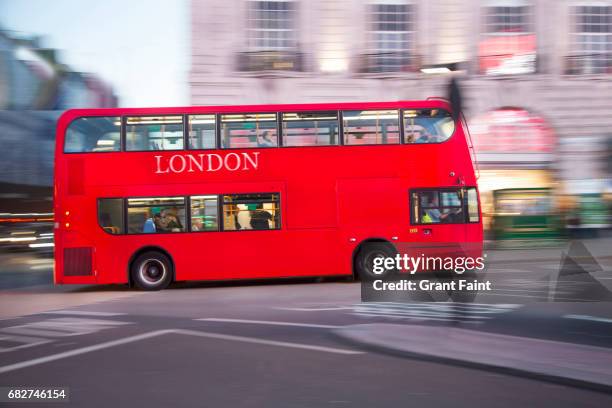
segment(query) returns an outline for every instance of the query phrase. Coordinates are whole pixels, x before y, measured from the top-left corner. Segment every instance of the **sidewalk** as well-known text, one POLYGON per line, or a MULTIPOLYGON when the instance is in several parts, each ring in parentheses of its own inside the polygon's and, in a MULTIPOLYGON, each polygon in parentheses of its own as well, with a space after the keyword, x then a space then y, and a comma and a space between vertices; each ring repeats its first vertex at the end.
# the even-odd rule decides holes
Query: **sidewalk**
POLYGON ((605 348, 553 341, 482 332, 474 330, 450 327, 388 324, 359 324, 336 329, 335 333, 343 339, 363 347, 408 357, 438 361, 447 363, 486 369, 527 377, 537 378, 564 384, 608 392, 612 392, 612 350, 605 348))

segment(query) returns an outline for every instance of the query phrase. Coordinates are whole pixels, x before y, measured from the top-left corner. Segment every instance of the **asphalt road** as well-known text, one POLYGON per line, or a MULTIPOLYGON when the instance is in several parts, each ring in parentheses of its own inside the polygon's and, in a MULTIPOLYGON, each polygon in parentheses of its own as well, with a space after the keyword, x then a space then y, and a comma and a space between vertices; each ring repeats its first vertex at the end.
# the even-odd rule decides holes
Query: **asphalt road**
MULTIPOLYGON (((0 386, 69 386, 70 406, 87 407, 132 406, 256 407, 381 406, 598 406, 612 406, 612 395, 492 372, 376 353, 343 342, 332 333, 335 327, 363 323, 400 323, 468 326, 474 328, 612 347, 612 310, 610 303, 578 301, 586 292, 563 291, 564 301, 542 302, 543 297, 550 296, 550 284, 537 286, 558 265, 558 260, 497 265, 486 272, 499 290, 477 298, 477 303, 458 309, 443 303, 420 303, 398 304, 360 303, 360 284, 334 281, 316 283, 311 281, 232 284, 180 284, 162 292, 145 293, 114 286, 53 288, 49 283, 48 260, 28 254, 0 256, 0 281, 4 285, 0 295, 0 386)), ((605 283, 610 270, 605 264, 595 278, 605 283)), ((28 406, 18 403, 1 406, 28 406)))

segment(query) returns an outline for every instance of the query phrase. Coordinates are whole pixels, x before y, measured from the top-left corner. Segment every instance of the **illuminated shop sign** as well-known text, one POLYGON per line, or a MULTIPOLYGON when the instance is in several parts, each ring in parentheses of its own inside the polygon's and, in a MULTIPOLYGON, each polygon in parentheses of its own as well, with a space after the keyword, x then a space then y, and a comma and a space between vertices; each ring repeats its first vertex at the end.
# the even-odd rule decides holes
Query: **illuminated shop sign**
POLYGON ((536 68, 536 38, 534 34, 526 35, 505 35, 488 37, 480 42, 479 47, 479 60, 480 72, 487 75, 503 75, 526 74, 535 72, 536 68))
POLYGON ((491 111, 477 117, 472 120, 470 125, 474 144, 477 154, 488 154, 492 153, 507 154, 519 153, 542 154, 536 157, 548 159, 553 150, 555 138, 552 130, 545 120, 541 117, 519 108, 504 108, 491 111))

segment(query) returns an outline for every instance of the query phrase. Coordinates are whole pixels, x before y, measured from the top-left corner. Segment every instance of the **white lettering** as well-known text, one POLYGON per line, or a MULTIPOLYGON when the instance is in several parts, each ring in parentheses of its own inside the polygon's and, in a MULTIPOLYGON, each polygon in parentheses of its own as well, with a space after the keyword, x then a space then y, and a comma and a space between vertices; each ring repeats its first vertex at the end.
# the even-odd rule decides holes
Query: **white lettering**
POLYGON ((169 165, 172 172, 177 173, 181 173, 185 171, 187 164, 184 156, 179 155, 175 155, 170 158, 169 165), (175 166, 175 162, 178 158, 181 163, 181 167, 177 168, 175 166))
POLYGON ((234 171, 238 170, 239 167, 240 169, 241 162, 240 157, 238 154, 234 153, 230 153, 225 156, 224 163, 226 169, 230 171, 234 171), (229 163, 230 163, 230 158, 234 158, 235 160, 235 166, 231 167, 229 163))
POLYGON ((203 154, 176 154, 166 158, 161 155, 154 156, 156 163, 155 172, 156 174, 192 172, 216 172, 222 169, 232 172, 239 170, 247 171, 250 170, 256 170, 258 167, 259 152, 251 153, 230 153, 223 155, 215 153, 203 154))
POLYGON ((223 166, 223 160, 221 156, 217 154, 213 153, 212 153, 208 155, 208 167, 207 171, 210 172, 214 172, 220 170, 223 166), (215 169, 213 166, 213 159, 214 157, 217 161, 217 166, 215 169))
POLYGON ((244 161, 244 166, 242 170, 249 170, 248 165, 247 167, 247 162, 249 162, 252 167, 252 169, 257 169, 258 167, 258 158, 259 152, 254 152, 253 155, 253 159, 249 153, 242 153, 244 161))
POLYGON ((204 160, 204 154, 199 154, 197 159, 192 155, 188 155, 189 161, 189 172, 194 172, 193 166, 197 167, 200 172, 204 172, 204 163, 203 158, 204 160))
POLYGON ((155 173, 157 174, 164 173, 168 173, 169 171, 167 167, 164 172, 161 169, 161 160, 162 156, 161 155, 157 155, 156 157, 155 155, 156 160, 157 168, 155 173))

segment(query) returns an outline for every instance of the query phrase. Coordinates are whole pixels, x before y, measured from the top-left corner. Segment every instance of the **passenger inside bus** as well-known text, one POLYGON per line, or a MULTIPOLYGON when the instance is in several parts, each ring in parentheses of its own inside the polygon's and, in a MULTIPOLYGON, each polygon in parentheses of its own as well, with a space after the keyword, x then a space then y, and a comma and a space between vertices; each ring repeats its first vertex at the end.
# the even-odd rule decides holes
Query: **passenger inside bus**
POLYGON ((178 210, 175 208, 170 209, 162 209, 159 220, 158 225, 160 232, 183 232, 183 227, 177 214, 178 210))
POLYGON ((257 230, 265 230, 270 229, 269 221, 273 220, 272 215, 268 211, 264 210, 262 204, 257 204, 255 209, 250 212, 250 225, 252 229, 257 230))
POLYGON ((276 147, 276 142, 271 138, 270 133, 271 132, 265 131, 264 132, 260 134, 258 132, 257 137, 257 146, 260 147, 276 147))
POLYGON ((143 229, 143 233, 155 233, 157 230, 157 226, 159 222, 160 216, 159 214, 156 214, 151 217, 147 218, 144 224, 143 229))

